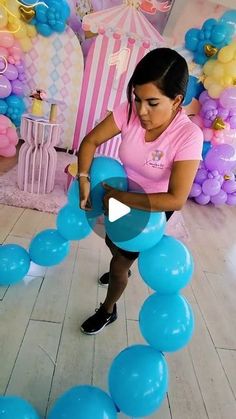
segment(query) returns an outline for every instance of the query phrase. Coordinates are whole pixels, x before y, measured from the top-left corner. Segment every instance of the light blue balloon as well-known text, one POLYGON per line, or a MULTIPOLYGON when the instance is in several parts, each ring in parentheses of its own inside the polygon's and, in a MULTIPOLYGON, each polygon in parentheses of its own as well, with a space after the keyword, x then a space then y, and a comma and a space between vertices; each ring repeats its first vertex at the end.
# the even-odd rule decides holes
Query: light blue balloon
POLYGON ((129 214, 128 214, 114 222, 109 221, 108 217, 105 217, 105 225, 106 233, 113 243, 121 249, 133 252, 141 252, 150 248, 157 244, 163 236, 166 225, 166 218, 164 212, 151 212, 138 210, 132 208, 129 214))
POLYGON ((25 276, 29 270, 30 266, 30 258, 28 253, 23 247, 16 244, 8 244, 0 246, 0 285, 7 285, 16 283, 22 280, 25 276))
POLYGON ((36 27, 37 32, 46 37, 50 37, 48 36, 52 35, 53 31, 51 27, 46 23, 38 23, 37 22, 36 27))
POLYGON ((221 22, 224 22, 230 25, 231 26, 232 34, 236 34, 236 9, 232 9, 234 10, 229 10, 224 13, 220 19, 221 22))
POLYGON ((190 75, 189 77, 186 94, 185 97, 183 104, 183 106, 188 106, 186 105, 190 104, 194 97, 195 98, 199 99, 198 98, 204 89, 204 87, 202 83, 199 83, 199 80, 194 76, 190 75))
POLYGON ((6 114, 8 106, 7 105, 4 99, 0 99, 0 114, 6 114))
POLYGON ((72 388, 64 393, 55 403, 49 415, 48 419, 117 419, 117 412, 114 403, 108 394, 107 394, 99 388, 88 385, 80 385, 72 388))
POLYGON ((69 242, 65 238, 61 236, 57 230, 53 229, 46 229, 37 234, 32 240, 30 244, 29 251, 30 257, 33 262, 39 265, 46 266, 53 266, 58 264, 64 260, 67 256, 69 254, 70 246, 69 242))
POLYGON ((109 389, 113 400, 119 409, 128 416, 141 417, 151 414, 159 408, 166 394, 168 386, 168 367, 164 356, 153 348, 149 346, 140 344, 131 346, 125 349, 116 356, 111 365, 109 373, 109 389))
POLYGON ((86 211, 71 205, 67 205, 60 209, 58 214, 56 222, 58 230, 62 237, 63 237, 67 240, 80 240, 88 236, 92 232, 92 228, 94 228, 96 223, 96 219, 88 219, 88 215, 86 211))
POLYGON ((147 298, 141 308, 139 316, 139 323, 141 332, 145 340, 154 348, 162 352, 174 352, 179 350, 188 344, 193 334, 194 328, 194 316, 191 307, 185 298, 179 294, 167 295, 159 295, 158 293, 154 293, 147 298))
POLYGON ((153 247, 145 251, 140 253, 138 260, 138 266, 141 277, 149 287, 161 294, 171 294, 176 293, 186 286, 190 281, 193 274, 194 265, 192 257, 186 246, 178 240, 170 236, 163 236, 163 238, 153 247))
POLYGON ((116 160, 112 158, 108 157, 97 157, 93 159, 90 171, 91 183, 91 195, 92 207, 97 211, 97 215, 101 215, 103 212, 103 200, 105 193, 102 183, 104 182, 115 188, 123 191, 127 191, 128 186, 128 182, 126 173, 122 165, 116 160))
POLYGON ((25 400, 17 396, 0 396, 0 419, 40 419, 39 415, 37 413, 33 407, 25 400))
POLYGON ((185 45, 187 49, 191 51, 195 51, 197 47, 199 40, 199 38, 200 30, 196 28, 192 28, 188 30, 185 35, 185 45))

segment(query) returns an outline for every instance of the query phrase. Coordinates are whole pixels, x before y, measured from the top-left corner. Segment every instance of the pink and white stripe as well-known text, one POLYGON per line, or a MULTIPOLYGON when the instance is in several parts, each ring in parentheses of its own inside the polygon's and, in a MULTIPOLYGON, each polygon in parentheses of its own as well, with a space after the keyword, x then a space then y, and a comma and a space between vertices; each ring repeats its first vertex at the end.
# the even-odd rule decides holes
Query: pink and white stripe
MULTIPOLYGON (((85 17, 83 23, 85 29, 89 30, 98 31, 98 35, 88 54, 79 104, 76 126, 73 145, 73 149, 78 149, 80 142, 89 131, 100 121, 105 117, 107 111, 111 111, 126 98, 126 87, 136 65, 145 54, 150 50, 158 46, 163 46, 163 39, 161 36, 142 14, 133 7, 123 5, 103 11, 95 13, 85 17), (117 65, 109 65, 110 57, 124 50, 129 52, 129 56, 126 69, 117 79, 117 65)), ((117 158, 120 141, 120 135, 102 145, 98 148, 97 153, 117 158)))

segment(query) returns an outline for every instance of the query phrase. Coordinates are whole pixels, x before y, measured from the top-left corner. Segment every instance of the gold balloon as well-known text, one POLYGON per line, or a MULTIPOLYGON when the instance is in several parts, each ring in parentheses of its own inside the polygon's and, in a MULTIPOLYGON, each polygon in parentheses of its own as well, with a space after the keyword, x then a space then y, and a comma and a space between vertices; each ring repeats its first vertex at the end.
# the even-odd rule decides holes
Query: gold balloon
POLYGON ((221 130, 225 128, 226 126, 225 122, 221 119, 223 118, 217 117, 216 117, 212 124, 212 128, 216 130, 221 130))
POLYGON ((206 56, 208 57, 212 57, 217 54, 218 50, 219 49, 213 46, 214 45, 206 44, 204 47, 204 51, 206 56))
POLYGON ((34 9, 29 7, 24 7, 22 4, 19 8, 19 10, 22 20, 28 23, 33 19, 35 15, 35 11, 34 9))

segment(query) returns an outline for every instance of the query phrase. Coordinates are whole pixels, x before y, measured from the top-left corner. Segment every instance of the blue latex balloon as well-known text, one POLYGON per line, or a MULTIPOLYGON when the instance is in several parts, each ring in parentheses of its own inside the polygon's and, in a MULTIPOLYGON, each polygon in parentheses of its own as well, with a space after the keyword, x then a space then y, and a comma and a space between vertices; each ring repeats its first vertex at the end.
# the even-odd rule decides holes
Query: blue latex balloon
POLYGON ((46 229, 37 234, 32 240, 30 244, 29 251, 30 257, 33 262, 39 265, 46 266, 53 266, 58 264, 64 260, 68 254, 70 249, 69 242, 65 238, 61 236, 57 230, 53 229, 46 229))
POLYGON ((185 35, 185 44, 186 48, 190 50, 191 51, 195 51, 199 42, 199 36, 200 30, 196 28, 192 28, 188 30, 185 35))
POLYGON ((163 238, 153 247, 141 253, 138 259, 138 266, 141 277, 149 287, 161 294, 171 294, 176 293, 186 286, 189 282, 193 274, 193 269, 194 269, 192 257, 185 245, 173 237, 169 236, 163 236, 163 238))
POLYGON ((141 417, 151 414, 159 408, 166 394, 168 386, 168 367, 164 356, 153 348, 146 345, 134 345, 125 349, 116 356, 111 365, 109 373, 109 388, 112 398, 119 409, 128 416, 141 417))
POLYGON ((105 225, 106 233, 113 243, 122 249, 133 252, 141 252, 152 247, 160 241, 164 233, 166 222, 165 212, 148 212, 135 209, 131 209, 130 213, 114 222, 109 221, 108 217, 105 217, 105 225))
POLYGON ((117 412, 114 403, 108 394, 96 387, 91 386, 87 385, 80 385, 72 388, 64 393, 55 403, 49 415, 48 419, 117 419, 117 412))
POLYGON ((8 106, 7 105, 4 99, 0 99, 0 114, 6 114, 8 106))
POLYGON ((0 419, 40 419, 39 415, 37 413, 33 407, 25 400, 17 396, 0 396, 0 419))
POLYGON ((37 23, 36 25, 36 29, 38 33, 39 33, 43 36, 48 37, 52 35, 53 31, 51 27, 46 23, 37 23))
POLYGON ((56 222, 58 230, 62 237, 63 237, 67 240, 80 240, 88 236, 92 232, 92 228, 94 228, 96 223, 96 219, 89 219, 88 221, 88 216, 87 212, 79 208, 69 205, 67 205, 60 209, 58 214, 56 222))
POLYGON ((224 22, 231 26, 232 35, 235 35, 236 33, 236 9, 232 10, 229 10, 224 13, 220 19, 221 22, 224 22))
POLYGON ((25 276, 29 270, 30 264, 30 258, 28 252, 22 247, 16 244, 8 244, 0 246, 0 285, 7 285, 16 283, 22 280, 25 276))
POLYGON ((183 104, 183 106, 190 104, 193 99, 194 98, 198 99, 198 98, 204 89, 204 87, 202 83, 200 83, 198 79, 194 76, 190 75, 189 78, 187 88, 187 90, 183 104))
POLYGON ((139 322, 141 332, 145 340, 153 347, 162 352, 173 352, 181 349, 188 344, 193 334, 194 328, 194 318, 192 310, 189 304, 185 298, 179 294, 167 295, 159 295, 158 293, 154 293, 146 299, 140 311, 139 322))
POLYGON ((92 208, 97 211, 97 215, 101 215, 103 212, 103 198, 105 194, 105 191, 102 185, 103 181, 104 182, 115 188, 123 191, 127 191, 128 185, 127 176, 125 171, 122 165, 116 160, 112 158, 108 157, 97 157, 93 159, 90 171, 91 183, 91 196, 92 208))
POLYGON ((204 160, 208 152, 212 147, 212 145, 210 141, 204 141, 203 144, 202 155, 202 159, 204 160))

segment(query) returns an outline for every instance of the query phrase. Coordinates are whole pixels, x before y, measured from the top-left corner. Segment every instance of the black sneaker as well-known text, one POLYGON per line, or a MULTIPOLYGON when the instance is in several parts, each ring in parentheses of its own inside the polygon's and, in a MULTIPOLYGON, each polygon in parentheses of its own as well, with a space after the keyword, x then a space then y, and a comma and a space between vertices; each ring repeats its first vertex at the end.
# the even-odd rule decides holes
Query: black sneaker
MULTIPOLYGON (((98 280, 98 284, 105 287, 108 286, 109 282, 109 272, 107 272, 103 274, 98 280)), ((132 276, 131 275, 131 270, 128 270, 128 277, 132 276)))
POLYGON ((101 303, 100 308, 99 308, 95 310, 95 314, 88 318, 81 326, 80 330, 84 333, 89 335, 93 335, 98 333, 102 330, 109 324, 113 322, 117 319, 117 308, 115 303, 112 315, 105 310, 103 305, 101 303))

